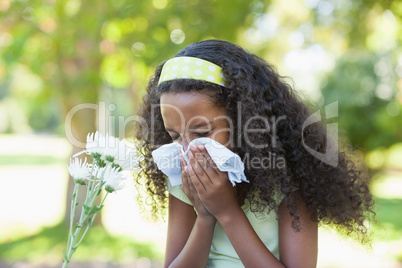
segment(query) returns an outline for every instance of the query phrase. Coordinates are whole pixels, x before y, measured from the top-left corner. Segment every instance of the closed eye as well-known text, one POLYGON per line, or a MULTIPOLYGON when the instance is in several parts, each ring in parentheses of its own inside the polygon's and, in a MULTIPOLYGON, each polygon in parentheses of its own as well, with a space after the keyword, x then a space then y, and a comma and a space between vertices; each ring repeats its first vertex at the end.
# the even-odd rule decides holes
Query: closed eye
POLYGON ((173 141, 177 140, 181 137, 179 136, 175 136, 177 137, 171 137, 173 141))
MULTIPOLYGON (((210 131, 205 131, 207 132, 194 132, 193 134, 199 137, 205 137, 209 135, 210 133, 210 131)), ((177 136, 171 136, 172 140, 172 141, 176 141, 180 139, 181 136, 179 135, 177 136)))
POLYGON ((209 131, 205 132, 196 133, 198 136, 203 137, 207 136, 209 133, 209 131))

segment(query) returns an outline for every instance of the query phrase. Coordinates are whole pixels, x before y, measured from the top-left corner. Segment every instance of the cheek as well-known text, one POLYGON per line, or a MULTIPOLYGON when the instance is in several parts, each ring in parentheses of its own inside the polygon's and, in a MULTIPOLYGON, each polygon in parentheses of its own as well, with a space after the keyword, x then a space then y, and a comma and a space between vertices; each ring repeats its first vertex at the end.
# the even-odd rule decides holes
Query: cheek
POLYGON ((215 140, 218 142, 228 148, 230 147, 229 140, 229 135, 223 135, 223 134, 219 136, 219 139, 215 140))
POLYGON ((215 131, 210 137, 212 139, 218 142, 228 148, 230 147, 230 130, 227 128, 223 128, 215 131))

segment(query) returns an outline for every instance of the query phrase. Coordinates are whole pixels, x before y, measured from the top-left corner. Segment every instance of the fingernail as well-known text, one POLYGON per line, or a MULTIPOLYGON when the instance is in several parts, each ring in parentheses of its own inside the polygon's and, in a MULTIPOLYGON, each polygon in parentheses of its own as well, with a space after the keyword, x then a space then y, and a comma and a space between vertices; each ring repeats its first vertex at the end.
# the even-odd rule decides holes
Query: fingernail
POLYGON ((190 146, 190 150, 193 151, 195 151, 197 149, 196 145, 192 144, 190 146))
POLYGON ((202 150, 206 147, 202 144, 198 144, 197 147, 201 150, 202 150))

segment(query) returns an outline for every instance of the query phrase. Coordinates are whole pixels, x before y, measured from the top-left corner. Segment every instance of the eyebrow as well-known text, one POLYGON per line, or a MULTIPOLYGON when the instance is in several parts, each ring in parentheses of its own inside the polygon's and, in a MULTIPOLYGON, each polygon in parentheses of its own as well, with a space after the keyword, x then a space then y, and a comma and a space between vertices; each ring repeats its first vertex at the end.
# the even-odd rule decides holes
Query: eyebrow
POLYGON ((210 120, 209 122, 203 122, 195 125, 190 129, 195 129, 209 125, 211 125, 211 124, 210 120))
MULTIPOLYGON (((206 125, 213 123, 209 121, 207 122, 203 122, 195 125, 191 128, 189 129, 193 130, 201 127, 208 126, 206 125)), ((175 129, 170 128, 166 128, 165 127, 166 131, 173 132, 178 132, 174 130, 175 129)))
POLYGON ((170 128, 165 128, 166 131, 171 132, 176 132, 174 129, 170 128))

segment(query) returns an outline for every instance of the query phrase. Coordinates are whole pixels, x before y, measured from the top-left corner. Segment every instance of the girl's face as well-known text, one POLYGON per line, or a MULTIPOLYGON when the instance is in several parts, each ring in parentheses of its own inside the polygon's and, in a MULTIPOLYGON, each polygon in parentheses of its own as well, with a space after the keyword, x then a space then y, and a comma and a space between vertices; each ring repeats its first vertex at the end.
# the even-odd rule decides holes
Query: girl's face
POLYGON ((208 137, 216 141, 229 148, 229 143, 230 131, 229 124, 232 125, 228 116, 225 108, 221 107, 216 107, 209 96, 198 92, 186 92, 182 93, 163 93, 160 100, 162 117, 164 122, 164 126, 174 142, 178 142, 187 150, 188 144, 193 140, 202 137, 208 137))

